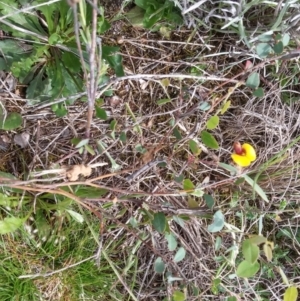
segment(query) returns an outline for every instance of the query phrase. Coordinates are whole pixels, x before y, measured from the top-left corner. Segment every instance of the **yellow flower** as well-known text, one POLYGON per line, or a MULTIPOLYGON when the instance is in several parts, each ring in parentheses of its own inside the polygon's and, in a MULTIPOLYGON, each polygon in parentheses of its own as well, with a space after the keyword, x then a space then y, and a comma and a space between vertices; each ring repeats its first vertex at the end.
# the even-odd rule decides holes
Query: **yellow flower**
POLYGON ((233 161, 238 165, 242 167, 245 167, 250 165, 251 163, 252 162, 256 160, 256 152, 252 145, 245 143, 242 146, 239 142, 235 142, 234 145, 234 151, 235 151, 231 156, 233 161))

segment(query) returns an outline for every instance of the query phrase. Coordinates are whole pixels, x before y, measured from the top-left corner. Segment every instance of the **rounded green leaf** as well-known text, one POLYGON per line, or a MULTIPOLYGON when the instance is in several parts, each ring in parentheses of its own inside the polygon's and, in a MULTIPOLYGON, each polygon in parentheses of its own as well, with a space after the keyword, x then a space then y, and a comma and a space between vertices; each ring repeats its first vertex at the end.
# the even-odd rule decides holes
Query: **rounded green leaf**
POLYGON ((18 113, 14 112, 9 114, 3 123, 1 129, 6 130, 12 130, 17 128, 22 125, 22 116, 18 113))
POLYGON ((218 143, 214 137, 208 132, 206 131, 202 131, 201 134, 201 139, 204 144, 208 147, 214 149, 218 149, 219 147, 218 143))
POLYGON ((271 46, 267 43, 259 43, 258 45, 257 43, 256 50, 257 54, 262 58, 264 58, 268 56, 273 50, 271 46))
POLYGON ((174 257, 174 262, 179 262, 185 258, 186 254, 186 250, 182 247, 180 247, 177 251, 174 257))
POLYGON ((165 216, 164 213, 160 212, 154 214, 154 218, 152 222, 152 224, 155 230, 156 230, 160 233, 164 233, 165 229, 166 229, 166 225, 167 221, 165 216))
POLYGON ((186 300, 185 294, 182 292, 177 290, 176 292, 175 290, 172 296, 173 301, 182 301, 186 300))
POLYGON ((298 297, 298 292, 297 287, 293 286, 292 286, 288 288, 287 289, 284 294, 284 301, 296 301, 298 297))
POLYGON ((214 205, 214 200, 212 196, 208 194, 204 194, 203 196, 207 206, 208 206, 209 209, 212 209, 214 205))
POLYGON ((259 263, 257 262, 256 262, 253 264, 245 260, 239 264, 239 265, 237 269, 237 276, 245 278, 248 278, 254 276, 258 271, 260 267, 259 263))
POLYGON ((255 89, 259 86, 260 82, 260 77, 258 73, 256 72, 252 72, 254 73, 250 74, 246 82, 246 84, 249 88, 254 89, 255 89))
POLYGON ((264 90, 260 87, 258 88, 257 89, 253 91, 253 95, 257 97, 263 97, 264 95, 264 90))
POLYGON ((169 233, 171 234, 166 234, 165 237, 168 242, 168 247, 169 251, 174 251, 177 247, 177 242, 176 238, 173 233, 169 233))
POLYGON ((216 114, 215 116, 213 116, 208 120, 206 125, 207 129, 212 130, 216 128, 219 124, 219 118, 216 114))
POLYGON ((275 44, 273 48, 276 55, 277 54, 281 54, 283 52, 284 46, 282 41, 279 41, 279 42, 275 44))
POLYGON ((96 117, 97 117, 103 120, 107 120, 107 114, 105 110, 97 106, 95 107, 96 113, 96 117))
POLYGON ((220 210, 218 210, 214 215, 213 219, 213 223, 208 226, 208 231, 212 233, 217 232, 223 229, 225 221, 224 218, 224 216, 220 210))
POLYGON ((197 142, 193 140, 190 140, 189 142, 189 146, 193 154, 193 155, 197 156, 201 153, 201 149, 198 146, 197 142))
POLYGON ((288 45, 290 40, 290 35, 287 33, 285 33, 282 39, 282 42, 284 47, 288 45))
POLYGON ((242 251, 243 255, 245 258, 245 260, 252 264, 256 262, 258 258, 259 254, 259 249, 257 245, 252 243, 250 243, 252 242, 248 239, 244 241, 242 245, 242 251))
POLYGON ((163 262, 161 257, 159 257, 155 260, 154 265, 154 269, 156 273, 163 273, 165 269, 165 265, 164 262, 163 262))

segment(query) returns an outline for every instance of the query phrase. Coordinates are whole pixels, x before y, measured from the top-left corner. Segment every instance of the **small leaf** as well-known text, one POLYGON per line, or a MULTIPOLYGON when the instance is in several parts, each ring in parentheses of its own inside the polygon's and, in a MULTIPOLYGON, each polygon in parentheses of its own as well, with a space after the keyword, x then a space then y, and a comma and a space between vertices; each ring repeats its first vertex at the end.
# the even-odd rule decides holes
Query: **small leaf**
POLYGON ((226 301, 237 301, 237 298, 234 296, 230 296, 232 297, 228 297, 226 301))
POLYGON ((262 244, 260 243, 265 243, 267 240, 264 236, 260 235, 255 235, 251 237, 248 240, 252 243, 258 245, 262 244))
POLYGON ((260 82, 260 77, 258 73, 256 72, 252 72, 254 73, 250 74, 246 82, 246 86, 248 86, 250 88, 255 89, 259 86, 260 82))
POLYGON ((82 215, 72 210, 68 209, 65 210, 72 216, 74 220, 80 223, 83 223, 84 219, 82 215))
POLYGON ((180 226, 183 228, 185 227, 185 221, 181 218, 177 216, 173 216, 173 220, 180 226))
POLYGON ((14 113, 10 113, 6 118, 1 127, 1 129, 6 130, 12 130, 17 128, 21 126, 22 124, 22 117, 19 113, 13 112, 14 113))
POLYGON ((215 251, 218 251, 221 247, 222 243, 222 239, 219 235, 216 239, 215 244, 215 251))
POLYGON ((197 142, 193 140, 190 140, 189 142, 189 146, 193 154, 193 155, 197 156, 201 153, 201 149, 198 146, 197 142))
POLYGON ((283 52, 284 46, 282 41, 280 41, 274 45, 273 49, 276 55, 277 54, 281 54, 283 52))
POLYGON ((124 144, 125 143, 127 139, 126 134, 125 132, 121 132, 120 137, 119 136, 120 142, 121 140, 124 144))
POLYGON ((159 257, 155 260, 154 265, 154 271, 157 273, 163 273, 165 269, 165 265, 164 262, 163 262, 161 257, 159 257))
POLYGON ((266 58, 273 50, 271 46, 267 43, 259 43, 258 45, 257 43, 256 50, 257 54, 262 58, 266 58))
POLYGON ((177 128, 174 128, 173 133, 173 134, 176 138, 177 140, 181 140, 182 139, 182 135, 181 134, 177 128))
POLYGON ((157 101, 157 104, 160 106, 165 104, 171 102, 171 99, 161 99, 157 101))
POLYGON ((201 189, 195 189, 194 191, 190 193, 192 195, 198 197, 202 197, 204 194, 203 190, 201 189))
POLYGON ((89 153, 94 156, 95 155, 95 151, 94 150, 90 145, 86 144, 87 145, 84 145, 85 150, 89 153))
POLYGON ((186 254, 186 250, 182 247, 180 247, 177 251, 175 255, 173 260, 175 261, 173 262, 177 262, 175 263, 179 262, 185 258, 186 254))
POLYGON ((156 230, 160 233, 164 233, 165 229, 166 229, 166 225, 167 221, 165 216, 164 213, 160 212, 154 214, 154 218, 152 222, 152 224, 155 230, 156 230))
POLYGON ((247 175, 242 176, 244 177, 246 181, 255 191, 265 202, 269 203, 269 202, 268 198, 263 190, 258 184, 254 182, 254 180, 247 175))
POLYGON ((184 179, 183 184, 183 186, 184 190, 189 191, 189 190, 193 190, 195 187, 193 183, 192 183, 190 179, 184 179))
POLYGON ((187 203, 188 208, 191 209, 199 208, 199 203, 193 198, 189 197, 187 203))
POLYGON ((226 101, 226 102, 223 106, 220 113, 222 115, 229 109, 231 105, 231 101, 230 100, 226 101))
POLYGON ((79 148, 87 144, 88 144, 89 140, 90 139, 83 139, 74 147, 79 148))
POLYGON ((96 117, 97 117, 103 120, 107 120, 107 114, 105 110, 97 106, 95 107, 96 113, 96 117))
POLYGON ((219 147, 218 143, 214 137, 208 132, 206 131, 202 131, 201 134, 201 139, 204 144, 208 147, 214 149, 218 149, 219 147))
POLYGON ((268 241, 264 244, 263 249, 264 253, 266 257, 269 262, 272 261, 273 255, 272 250, 273 252, 274 247, 274 243, 269 241, 268 241))
POLYGON ((206 111, 210 109, 211 107, 211 106, 208 102, 204 102, 200 104, 199 109, 203 111, 206 111))
POLYGON ((0 234, 5 234, 13 232, 19 228, 25 223, 26 219, 26 218, 8 217, 7 216, 4 220, 0 221, 0 234))
POLYGON ((208 206, 209 209, 212 209, 214 205, 214 200, 212 196, 208 194, 204 194, 203 196, 207 206, 208 206))
POLYGON ((264 95, 264 90, 260 87, 258 88, 257 89, 253 91, 253 95, 257 97, 263 97, 264 95))
POLYGON ((257 261, 259 254, 259 249, 257 245, 251 243, 249 239, 248 239, 244 241, 242 245, 242 251, 246 261, 251 262, 249 263, 253 264, 257 261))
POLYGON ((174 181, 176 181, 178 183, 182 183, 183 179, 184 181, 184 177, 182 174, 174 177, 174 181))
POLYGON ((297 301, 298 295, 298 291, 297 287, 293 286, 292 286, 288 288, 287 289, 284 294, 284 301, 297 301))
POLYGON ((212 130, 216 128, 219 124, 219 118, 216 114, 215 116, 213 116, 208 120, 206 125, 207 129, 212 130))
POLYGON ((218 210, 214 215, 213 219, 213 223, 208 226, 208 232, 214 233, 215 232, 221 231, 223 228, 225 223, 224 216, 220 210, 218 210))
POLYGON ((173 233, 169 233, 171 234, 165 234, 165 237, 168 243, 168 247, 169 251, 174 251, 177 247, 177 242, 176 238, 173 233))
POLYGON ((182 292, 178 290, 174 291, 174 292, 172 296, 173 301, 185 301, 186 299, 185 294, 182 292))
POLYGON ((288 45, 290 40, 290 35, 287 33, 285 33, 282 39, 282 42, 284 47, 288 45))
POLYGON ((237 269, 237 273, 236 273, 238 277, 248 278, 254 276, 258 271, 260 267, 259 263, 257 262, 256 262, 253 264, 245 260, 239 264, 237 269))
POLYGON ((115 120, 113 120, 111 121, 109 126, 110 130, 114 131, 115 130, 117 125, 117 121, 115 120))

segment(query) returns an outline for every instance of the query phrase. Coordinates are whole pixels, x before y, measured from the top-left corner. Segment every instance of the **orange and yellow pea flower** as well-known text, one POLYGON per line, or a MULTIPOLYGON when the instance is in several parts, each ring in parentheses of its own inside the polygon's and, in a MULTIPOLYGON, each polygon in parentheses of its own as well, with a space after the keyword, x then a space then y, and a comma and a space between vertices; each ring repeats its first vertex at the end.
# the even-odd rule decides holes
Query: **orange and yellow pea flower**
POLYGON ((245 143, 242 146, 239 142, 235 142, 234 145, 234 153, 231 155, 232 159, 238 166, 245 167, 249 166, 252 162, 256 160, 256 152, 252 145, 245 143))

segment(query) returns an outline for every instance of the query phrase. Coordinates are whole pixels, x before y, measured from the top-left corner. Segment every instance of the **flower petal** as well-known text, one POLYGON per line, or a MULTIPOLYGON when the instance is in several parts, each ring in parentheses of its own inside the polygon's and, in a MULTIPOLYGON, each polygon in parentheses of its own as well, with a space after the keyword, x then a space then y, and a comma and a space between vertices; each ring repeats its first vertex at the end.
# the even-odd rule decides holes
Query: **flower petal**
POLYGON ((244 149, 245 155, 250 161, 251 162, 255 160, 256 160, 256 152, 252 145, 248 144, 249 143, 244 143, 242 146, 243 151, 244 149))
POLYGON ((232 154, 231 156, 233 161, 238 165, 242 167, 250 166, 251 162, 247 156, 243 156, 236 154, 232 154))

